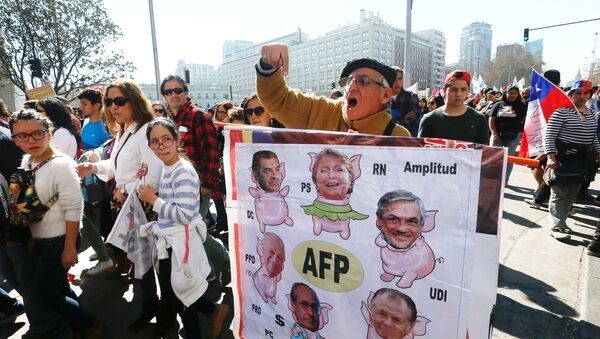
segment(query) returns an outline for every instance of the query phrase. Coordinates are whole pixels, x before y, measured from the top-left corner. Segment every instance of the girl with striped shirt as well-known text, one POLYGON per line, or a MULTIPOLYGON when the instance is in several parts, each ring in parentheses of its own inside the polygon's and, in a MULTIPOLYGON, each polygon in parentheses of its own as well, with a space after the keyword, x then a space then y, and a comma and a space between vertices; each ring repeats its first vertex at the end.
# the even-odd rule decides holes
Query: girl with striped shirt
POLYGON ((159 181, 158 197, 151 186, 141 185, 138 190, 139 199, 153 206, 153 210, 159 215, 157 221, 146 227, 156 238, 157 255, 159 260, 158 269, 159 282, 161 290, 161 311, 158 321, 159 332, 167 332, 174 319, 175 311, 180 315, 187 338, 202 338, 201 331, 198 320, 198 312, 207 315, 211 320, 211 327, 209 331, 209 338, 216 338, 220 332, 223 321, 228 311, 227 305, 217 305, 204 296, 208 286, 207 277, 210 272, 210 266, 202 244, 206 237, 206 226, 203 222, 199 212, 200 202, 200 180, 191 163, 180 156, 177 147, 181 140, 175 123, 165 118, 158 118, 149 123, 146 133, 149 146, 165 166, 159 181))

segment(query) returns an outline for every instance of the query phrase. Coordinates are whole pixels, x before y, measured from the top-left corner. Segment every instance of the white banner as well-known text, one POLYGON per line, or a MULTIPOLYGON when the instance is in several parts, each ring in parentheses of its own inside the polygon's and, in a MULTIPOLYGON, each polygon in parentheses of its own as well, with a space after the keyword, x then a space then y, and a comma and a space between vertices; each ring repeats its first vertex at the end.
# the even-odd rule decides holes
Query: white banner
POLYGON ((277 143, 260 143, 261 132, 255 132, 254 143, 229 142, 226 147, 233 156, 225 161, 231 194, 228 201, 231 222, 232 266, 236 307, 236 336, 248 338, 412 338, 465 338, 468 332, 473 338, 485 338, 496 288, 498 248, 496 235, 476 235, 481 177, 482 150, 437 148, 277 143), (476 259, 477 236, 492 244, 480 249, 483 260, 476 259), (496 276, 475 277, 474 267, 483 266, 496 276), (470 293, 473 280, 479 284, 475 298, 470 293), (475 303, 480 307, 473 312, 475 303))

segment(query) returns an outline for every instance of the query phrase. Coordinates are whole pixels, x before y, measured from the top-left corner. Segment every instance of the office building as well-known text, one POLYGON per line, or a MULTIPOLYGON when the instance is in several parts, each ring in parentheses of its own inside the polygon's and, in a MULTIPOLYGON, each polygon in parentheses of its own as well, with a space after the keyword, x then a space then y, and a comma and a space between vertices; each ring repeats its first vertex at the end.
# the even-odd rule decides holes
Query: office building
POLYGON ((475 22, 464 28, 461 35, 460 48, 459 67, 467 70, 472 74, 480 74, 482 73, 485 62, 490 61, 491 56, 492 34, 491 25, 483 22, 475 22))
POLYGON ((529 52, 535 56, 537 56, 541 61, 543 58, 543 39, 537 39, 539 40, 530 41, 525 44, 525 49, 529 52))
MULTIPOLYGON (((218 71, 220 84, 233 86, 233 99, 238 103, 243 96, 255 92, 255 71, 254 66, 259 59, 261 46, 271 41, 280 41, 288 44, 290 62, 289 71, 286 81, 290 87, 318 94, 327 94, 338 80, 344 66, 349 60, 365 57, 373 58, 389 65, 403 66, 405 31, 391 26, 383 21, 379 16, 361 11, 360 22, 333 30, 316 39, 308 39, 307 35, 300 31, 246 48, 233 53, 231 60, 222 64, 218 71)), ((443 79, 443 65, 445 58, 445 38, 443 32, 432 30, 412 33, 411 74, 413 83, 418 81, 420 89, 429 88, 439 79, 443 79)), ((405 84, 406 88, 413 84, 405 84)))

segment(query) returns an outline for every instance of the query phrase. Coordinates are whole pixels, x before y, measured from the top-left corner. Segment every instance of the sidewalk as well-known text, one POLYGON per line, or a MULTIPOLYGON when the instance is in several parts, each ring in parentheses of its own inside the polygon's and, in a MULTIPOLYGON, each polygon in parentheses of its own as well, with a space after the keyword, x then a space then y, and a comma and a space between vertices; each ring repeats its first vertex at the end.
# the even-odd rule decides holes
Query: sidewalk
MULTIPOLYGON (((516 165, 509 182, 510 186, 505 191, 503 223, 501 229, 500 270, 497 299, 494 321, 493 338, 600 338, 600 258, 588 256, 585 248, 594 232, 600 213, 600 207, 587 202, 576 201, 577 214, 569 218, 568 224, 575 231, 570 240, 566 242, 560 242, 551 237, 548 224, 548 211, 545 205, 539 210, 531 208, 523 200, 530 197, 536 184, 528 168, 516 165)), ((600 184, 597 180, 591 184, 591 193, 598 194, 600 184)))

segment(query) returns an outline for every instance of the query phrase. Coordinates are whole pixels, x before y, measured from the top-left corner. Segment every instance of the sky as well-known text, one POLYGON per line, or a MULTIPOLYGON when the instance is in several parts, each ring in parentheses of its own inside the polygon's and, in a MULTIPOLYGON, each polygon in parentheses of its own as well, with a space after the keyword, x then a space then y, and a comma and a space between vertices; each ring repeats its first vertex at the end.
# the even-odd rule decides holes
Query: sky
MULTIPOLYGON (((404 29, 406 24, 406 0, 351 0, 323 1, 309 0, 288 2, 279 0, 241 1, 153 0, 158 53, 161 77, 174 71, 179 59, 189 63, 209 64, 216 67, 222 63, 222 45, 227 40, 247 40, 258 43, 295 32, 299 27, 311 40, 345 25, 359 22, 361 9, 377 14, 390 25, 404 29)), ((412 32, 433 28, 444 32, 446 39, 446 63, 458 62, 462 29, 471 23, 482 21, 492 25, 492 57, 498 45, 523 42, 523 28, 533 28, 598 18, 600 11, 600 0, 560 1, 556 0, 538 1, 511 0, 492 2, 477 0, 444 1, 436 0, 414 0, 412 11, 412 32)), ((137 68, 133 76, 138 83, 155 83, 155 77, 148 0, 104 0, 108 16, 120 27, 123 35, 111 48, 123 50, 126 59, 134 63, 137 68)), ((562 72, 563 81, 573 79, 580 68, 582 72, 588 69, 594 47, 596 32, 600 32, 600 20, 590 22, 530 31, 530 41, 543 38, 545 69, 554 68, 562 72)), ((600 39, 597 40, 596 59, 600 58, 600 39)))

